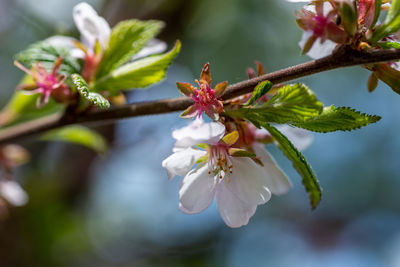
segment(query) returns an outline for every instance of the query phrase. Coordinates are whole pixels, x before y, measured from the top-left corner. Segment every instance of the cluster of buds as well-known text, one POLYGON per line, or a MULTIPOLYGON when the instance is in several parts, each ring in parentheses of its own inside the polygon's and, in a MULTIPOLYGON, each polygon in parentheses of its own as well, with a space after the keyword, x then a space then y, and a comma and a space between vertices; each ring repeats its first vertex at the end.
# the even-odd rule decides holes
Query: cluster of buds
MULTIPOLYGON (((308 53, 312 57, 316 58, 330 54, 337 44, 344 44, 352 46, 356 49, 363 49, 367 45, 372 33, 376 30, 374 27, 377 22, 377 13, 375 0, 316 0, 306 1, 288 0, 291 2, 306 2, 308 3, 301 11, 296 13, 297 22, 299 26, 304 32, 302 40, 300 43, 304 53, 308 53), (316 52, 310 51, 316 45, 316 52)), ((382 1, 381 9, 388 9, 388 1, 382 1)))
MULTIPOLYGON (((394 18, 399 15, 398 11, 391 10, 383 23, 379 23, 379 18, 380 12, 391 8, 391 1, 387 0, 378 1, 374 0, 313 0, 309 1, 295 0, 287 0, 291 2, 307 2, 307 4, 301 11, 296 13, 298 26, 304 31, 300 45, 303 51, 313 58, 318 58, 329 55, 339 45, 345 45, 355 50, 375 50, 398 47, 400 42, 399 36, 400 34, 399 27, 393 27, 394 18)), ((367 65, 366 68, 372 71, 371 75, 368 82, 368 89, 370 92, 374 90, 378 83, 378 79, 389 85, 395 92, 400 93, 400 85, 398 81, 400 78, 400 70, 397 62, 390 62, 367 65)))
MULTIPOLYGON (((184 176, 179 193, 179 207, 181 211, 191 214, 200 212, 207 208, 215 197, 221 217, 228 226, 235 227, 246 225, 255 212, 258 205, 266 203, 273 194, 279 195, 287 192, 291 186, 289 179, 277 165, 272 157, 265 148, 264 144, 272 142, 272 136, 265 130, 259 130, 253 125, 241 119, 230 117, 223 111, 243 106, 250 96, 245 96, 224 102, 219 98, 224 92, 227 87, 227 82, 221 82, 212 90, 210 67, 208 63, 202 69, 200 81, 195 80, 199 87, 197 88, 188 83, 177 82, 178 90, 185 95, 192 98, 194 102, 181 116, 187 118, 197 117, 189 126, 173 131, 172 135, 176 141, 172 154, 162 162, 162 166, 167 169, 168 177, 172 178, 177 175, 184 176), (204 122, 202 118, 203 112, 214 121, 210 123, 204 122)), ((265 70, 261 64, 257 63, 258 75, 264 74, 265 70)), ((255 76, 255 70, 248 69, 249 76, 255 76)), ((266 95, 258 100, 262 102, 267 101, 266 95)))

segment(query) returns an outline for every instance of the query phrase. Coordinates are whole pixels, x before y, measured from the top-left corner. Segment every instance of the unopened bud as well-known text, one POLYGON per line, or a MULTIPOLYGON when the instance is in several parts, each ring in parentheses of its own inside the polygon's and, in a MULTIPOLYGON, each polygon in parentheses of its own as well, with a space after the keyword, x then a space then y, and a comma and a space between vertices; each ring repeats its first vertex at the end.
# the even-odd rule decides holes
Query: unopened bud
POLYGON ((70 87, 65 84, 61 84, 58 88, 54 89, 51 93, 52 98, 57 102, 60 103, 70 103, 73 99, 74 97, 71 91, 70 87))
POLYGON ((255 77, 255 70, 253 68, 249 67, 248 67, 246 71, 249 79, 251 79, 255 77))

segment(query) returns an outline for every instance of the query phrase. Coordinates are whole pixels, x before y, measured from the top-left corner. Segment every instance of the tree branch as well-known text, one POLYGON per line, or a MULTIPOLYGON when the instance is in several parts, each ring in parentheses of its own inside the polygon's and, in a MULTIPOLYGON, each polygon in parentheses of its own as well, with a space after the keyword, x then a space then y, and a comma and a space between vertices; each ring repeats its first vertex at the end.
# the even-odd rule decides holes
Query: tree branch
MULTIPOLYGON (((68 125, 75 124, 89 124, 97 122, 106 123, 114 120, 146 115, 160 114, 174 112, 184 110, 193 103, 192 99, 185 97, 167 99, 136 103, 115 107, 105 110, 98 110, 84 114, 76 115, 65 114, 63 117, 61 114, 56 114, 8 128, 0 131, 0 144, 14 142, 26 137, 39 134, 49 130, 68 125)), ((329 70, 345 67, 391 61, 395 61, 400 59, 400 49, 395 49, 381 50, 369 52, 357 51, 345 46, 341 46, 330 55, 326 57, 297 65, 251 79, 240 82, 229 86, 222 98, 224 100, 230 99, 251 92, 256 85, 262 81, 268 80, 275 84, 285 82, 329 70)))

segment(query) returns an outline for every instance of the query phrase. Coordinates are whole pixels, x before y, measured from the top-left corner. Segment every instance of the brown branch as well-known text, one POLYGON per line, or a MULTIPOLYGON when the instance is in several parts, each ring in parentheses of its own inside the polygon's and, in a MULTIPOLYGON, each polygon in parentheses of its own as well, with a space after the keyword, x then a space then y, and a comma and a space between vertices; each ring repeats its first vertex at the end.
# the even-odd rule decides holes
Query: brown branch
MULTIPOLYGON (((192 99, 185 97, 167 99, 136 103, 115 107, 105 110, 99 110, 76 116, 71 116, 67 113, 64 117, 59 114, 53 115, 25 123, 12 127, 0 131, 0 144, 14 142, 26 137, 39 134, 49 130, 68 125, 75 124, 88 124, 96 122, 104 123, 115 120, 139 116, 168 113, 184 110, 193 103, 192 99)), ((275 84, 289 81, 325 71, 343 67, 399 60, 400 58, 400 49, 395 49, 381 50, 370 52, 356 51, 344 46, 337 49, 332 55, 316 60, 311 61, 274 72, 258 77, 233 84, 228 87, 226 93, 221 97, 225 100, 251 92, 256 85, 261 81, 268 80, 275 84)))

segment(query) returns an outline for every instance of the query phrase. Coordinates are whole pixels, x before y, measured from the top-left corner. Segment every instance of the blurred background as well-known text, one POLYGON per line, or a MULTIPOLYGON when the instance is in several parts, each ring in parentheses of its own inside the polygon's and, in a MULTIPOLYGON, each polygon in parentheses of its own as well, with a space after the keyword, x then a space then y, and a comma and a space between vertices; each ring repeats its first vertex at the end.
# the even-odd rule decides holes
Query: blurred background
MULTIPOLYGON (((178 210, 178 190, 181 177, 169 182, 160 162, 170 154, 174 142, 170 131, 188 123, 174 114, 129 119, 98 128, 107 138, 111 149, 102 156, 84 147, 58 142, 24 141, 33 158, 30 163, 18 169, 17 177, 30 196, 27 206, 11 209, 7 218, 0 222, 0 266, 223 266, 400 266, 400 164, 399 160, 400 98, 382 83, 372 94, 367 92, 366 83, 369 73, 361 68, 349 68, 316 75, 301 80, 311 87, 325 105, 350 106, 367 113, 383 116, 380 122, 354 132, 314 134, 314 143, 304 154, 314 169, 324 190, 321 205, 312 212, 299 176, 279 150, 273 146, 268 148, 295 185, 285 196, 274 197, 265 205, 259 206, 255 215, 247 226, 237 229, 228 228, 219 216, 215 203, 199 215, 185 215, 178 210)), ((176 38, 183 42, 181 54, 169 70, 167 79, 145 91, 137 91, 127 94, 130 102, 179 96, 175 86, 176 81, 192 82, 198 76, 204 63, 210 61, 214 82, 228 80, 233 83, 246 79, 246 67, 254 65, 254 60, 260 60, 269 72, 308 60, 301 52, 297 44, 301 36, 292 14, 302 6, 279 0, 112 0, 87 1, 114 26, 120 20, 132 18, 164 20, 168 25, 158 37, 172 46, 176 38)), ((6 104, 23 73, 12 65, 13 55, 34 42, 56 34, 69 34, 79 37, 72 19, 72 7, 80 1, 70 0, 0 0, 0 79, 1 83, 0 100, 2 106, 6 104)))

